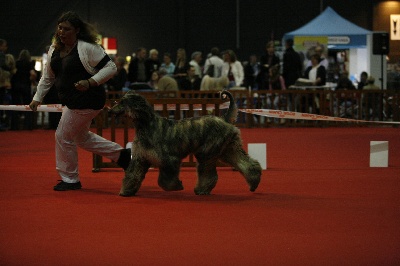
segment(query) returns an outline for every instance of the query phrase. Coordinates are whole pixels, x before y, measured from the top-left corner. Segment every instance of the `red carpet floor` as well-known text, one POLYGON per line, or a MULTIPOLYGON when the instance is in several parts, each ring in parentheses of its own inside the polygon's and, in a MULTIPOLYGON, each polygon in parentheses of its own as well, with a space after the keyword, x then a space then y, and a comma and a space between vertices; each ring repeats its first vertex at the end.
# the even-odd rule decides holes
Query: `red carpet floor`
POLYGON ((219 181, 211 196, 194 196, 195 170, 190 168, 183 169, 180 175, 186 190, 178 192, 164 192, 157 185, 157 170, 150 171, 137 195, 128 199, 117 196, 123 174, 122 170, 112 169, 92 174, 92 155, 85 151, 79 150, 82 191, 55 192, 51 189, 59 179, 55 171, 54 152, 54 131, 37 130, 33 131, 0 132, 0 265, 400 265, 400 128, 278 128, 272 129, 241 129, 246 150, 248 143, 267 143, 268 155, 268 170, 264 171, 260 186, 255 193, 249 192, 246 183, 239 173, 228 168, 219 168, 219 181), (369 168, 370 144, 372 140, 389 140, 389 168, 369 168))

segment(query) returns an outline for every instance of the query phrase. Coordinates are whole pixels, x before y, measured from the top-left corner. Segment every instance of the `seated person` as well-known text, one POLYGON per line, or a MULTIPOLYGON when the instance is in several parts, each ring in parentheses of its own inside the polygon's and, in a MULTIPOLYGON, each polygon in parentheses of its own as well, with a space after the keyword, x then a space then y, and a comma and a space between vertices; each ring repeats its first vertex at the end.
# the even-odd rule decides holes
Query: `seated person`
POLYGON ((351 90, 355 90, 356 88, 352 82, 349 78, 349 73, 347 71, 343 71, 343 72, 340 77, 337 83, 337 85, 336 89, 342 89, 351 90))
MULTIPOLYGON (((158 73, 159 77, 159 79, 157 84, 158 88, 158 91, 177 91, 179 90, 177 82, 174 78, 168 75, 167 71, 163 68, 162 67, 158 73)), ((175 95, 170 94, 172 98, 175 95)))
POLYGON ((371 76, 369 76, 367 80, 367 84, 363 87, 363 90, 366 91, 366 94, 363 93, 365 97, 364 100, 366 109, 366 113, 365 114, 367 119, 373 118, 378 119, 378 115, 380 110, 381 100, 381 94, 380 93, 376 93, 368 92, 370 90, 380 90, 379 86, 375 85, 375 78, 371 76))
MULTIPOLYGON (((340 117, 350 117, 354 116, 350 107, 357 103, 356 94, 354 93, 350 93, 342 92, 340 95, 339 99, 340 111, 340 117)), ((343 72, 340 77, 337 84, 336 90, 356 90, 355 86, 349 78, 349 74, 347 71, 343 71, 343 72)))
POLYGON ((358 90, 362 90, 364 86, 368 84, 367 82, 368 76, 367 72, 363 71, 365 72, 362 72, 360 76, 360 80, 357 87, 358 90))
POLYGON ((180 86, 181 90, 200 90, 201 82, 201 78, 198 77, 195 73, 195 67, 191 65, 188 65, 187 70, 187 75, 185 78, 181 80, 181 82, 180 86))

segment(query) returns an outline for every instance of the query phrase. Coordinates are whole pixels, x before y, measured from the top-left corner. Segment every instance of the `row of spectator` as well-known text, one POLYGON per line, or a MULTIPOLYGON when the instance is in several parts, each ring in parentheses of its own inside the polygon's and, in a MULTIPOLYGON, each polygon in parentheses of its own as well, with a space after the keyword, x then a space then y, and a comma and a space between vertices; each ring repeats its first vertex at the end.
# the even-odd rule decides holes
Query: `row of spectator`
MULTIPOLYGON (((131 61, 127 65, 123 57, 115 56, 115 62, 118 68, 117 75, 108 82, 109 90, 118 90, 135 88, 140 89, 175 90, 203 90, 239 87, 264 90, 269 89, 274 90, 285 89, 295 84, 299 78, 307 78, 314 86, 322 86, 326 84, 328 61, 323 54, 323 48, 317 46, 309 61, 304 68, 304 61, 299 54, 293 48, 293 40, 289 39, 285 44, 285 50, 281 59, 275 52, 274 42, 267 42, 266 47, 266 53, 259 58, 255 55, 251 55, 248 61, 244 62, 239 61, 233 49, 220 52, 217 47, 212 48, 204 61, 202 52, 196 51, 192 53, 190 59, 187 56, 185 49, 181 48, 176 51, 176 60, 173 62, 171 53, 164 53, 161 60, 157 49, 151 49, 148 53, 146 48, 138 48, 131 61)), ((339 88, 346 88, 350 89, 354 86, 348 78, 348 74, 345 70, 337 80, 339 88)), ((367 80, 363 77, 364 73, 358 87, 365 85, 367 80)))
MULTIPOLYGON (((174 89, 185 90, 215 89, 224 88, 240 87, 264 89, 276 89, 287 86, 280 81, 280 58, 275 53, 274 42, 269 42, 266 47, 266 54, 260 57, 260 62, 255 55, 250 56, 249 61, 244 64, 238 60, 237 56, 233 50, 227 50, 222 52, 216 47, 212 48, 204 61, 202 52, 198 51, 192 53, 190 59, 188 59, 185 49, 181 48, 177 50, 175 64, 170 53, 165 53, 161 62, 157 49, 150 50, 147 57, 147 48, 139 48, 132 59, 127 66, 124 57, 115 57, 115 61, 118 71, 115 77, 109 81, 108 85, 110 90, 121 90, 125 87, 134 86, 138 84, 146 84, 153 89, 167 90, 172 88, 167 88, 163 87, 164 82, 159 83, 163 78, 169 80, 168 84, 174 83, 174 89)), ((286 68, 286 77, 292 85, 301 74, 302 63, 297 55, 296 69, 289 65, 293 64, 291 59, 284 61, 284 71, 286 68)), ((290 47, 294 54, 298 55, 291 46, 290 47)), ((292 41, 289 45, 293 45, 292 41)))
MULTIPOLYGON (((17 58, 16 58, 11 54, 7 52, 8 48, 6 40, 0 38, 0 104, 17 104, 15 105, 29 104, 32 98, 33 89, 37 82, 40 74, 34 69, 35 61, 31 59, 31 56, 29 51, 25 49, 21 50, 17 58)), ((23 129, 33 129, 33 117, 32 112, 19 112, 3 111, 1 114, 0 127, 0 131, 11 128, 12 129, 19 129, 21 117, 23 120, 23 129)))

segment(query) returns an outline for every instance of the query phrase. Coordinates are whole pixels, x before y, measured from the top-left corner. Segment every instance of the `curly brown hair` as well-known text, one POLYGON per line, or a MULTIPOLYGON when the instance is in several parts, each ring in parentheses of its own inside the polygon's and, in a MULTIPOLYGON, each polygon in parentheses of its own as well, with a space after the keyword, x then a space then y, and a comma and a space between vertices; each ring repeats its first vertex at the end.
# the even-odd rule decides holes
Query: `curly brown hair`
POLYGON ((232 63, 237 61, 237 57, 234 51, 232 50, 226 50, 224 53, 225 55, 229 55, 230 59, 230 60, 232 63))
MULTIPOLYGON (((57 27, 62 22, 68 21, 73 27, 77 29, 79 28, 80 30, 77 36, 77 38, 86 42, 93 43, 93 44, 97 43, 99 39, 99 35, 98 32, 94 26, 88 23, 83 21, 76 12, 70 11, 63 13, 58 19, 57 23, 57 27)), ((54 35, 54 44, 56 49, 60 49, 64 47, 64 44, 62 43, 60 38, 57 33, 59 29, 57 29, 54 35)))

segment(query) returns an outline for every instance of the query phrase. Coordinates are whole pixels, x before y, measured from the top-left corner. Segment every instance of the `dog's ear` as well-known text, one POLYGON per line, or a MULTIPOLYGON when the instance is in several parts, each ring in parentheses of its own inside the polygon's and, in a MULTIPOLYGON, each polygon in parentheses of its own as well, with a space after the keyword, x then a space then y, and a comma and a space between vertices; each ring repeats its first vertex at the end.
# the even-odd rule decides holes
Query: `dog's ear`
POLYGON ((125 107, 125 108, 130 109, 132 112, 136 113, 136 120, 139 121, 146 123, 150 121, 155 118, 155 113, 153 108, 144 97, 140 95, 135 93, 130 92, 126 94, 125 94, 123 98, 122 97, 121 102, 125 107))
POLYGON ((135 110, 140 111, 144 109, 148 106, 152 107, 150 105, 144 97, 138 94, 132 94, 126 99, 130 102, 126 104, 131 108, 135 110))

